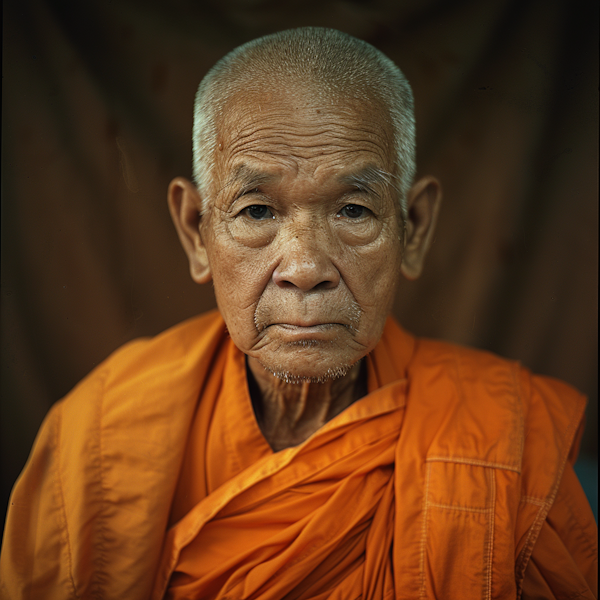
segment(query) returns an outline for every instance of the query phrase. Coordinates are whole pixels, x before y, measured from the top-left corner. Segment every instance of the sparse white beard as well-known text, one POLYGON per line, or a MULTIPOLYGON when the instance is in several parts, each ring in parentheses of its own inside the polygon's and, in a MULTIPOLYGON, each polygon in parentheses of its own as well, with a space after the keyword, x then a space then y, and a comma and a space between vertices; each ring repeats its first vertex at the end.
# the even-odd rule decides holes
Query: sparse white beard
POLYGON ((314 377, 296 375, 288 371, 275 369, 271 368, 265 364, 261 363, 262 366, 275 377, 288 384, 315 383, 323 383, 344 377, 348 374, 354 365, 344 365, 331 369, 329 369, 322 375, 314 377))

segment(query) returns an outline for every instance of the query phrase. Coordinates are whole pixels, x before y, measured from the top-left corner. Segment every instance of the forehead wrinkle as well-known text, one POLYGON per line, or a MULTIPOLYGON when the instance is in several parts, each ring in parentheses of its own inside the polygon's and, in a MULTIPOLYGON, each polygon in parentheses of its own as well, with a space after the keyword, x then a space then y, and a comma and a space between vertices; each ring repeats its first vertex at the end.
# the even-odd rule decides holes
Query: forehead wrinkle
POLYGON ((281 110, 269 103, 263 107, 265 111, 257 110, 257 103, 249 103, 242 107, 234 105, 233 116, 223 117, 222 127, 229 133, 224 135, 230 139, 227 145, 230 151, 235 151, 239 148, 257 141, 266 144, 296 146, 310 146, 316 144, 312 140, 323 138, 316 143, 328 145, 337 142, 373 144, 388 152, 393 144, 393 135, 387 123, 380 121, 337 105, 334 112, 315 114, 310 110, 289 108, 281 110))
POLYGON ((311 124, 286 121, 281 120, 269 125, 253 123, 239 129, 228 145, 230 150, 234 150, 241 146, 258 142, 267 144, 300 145, 346 145, 350 143, 360 143, 377 145, 383 148, 389 145, 389 138, 383 130, 364 122, 354 126, 349 123, 338 124, 334 123, 320 124, 311 124))
MULTIPOLYGON (((390 144, 385 127, 381 128, 370 119, 357 119, 357 114, 341 115, 329 115, 325 122, 316 122, 306 119, 306 113, 302 117, 275 109, 269 114, 248 111, 243 117, 234 110, 231 121, 227 117, 223 123, 224 135, 222 139, 226 149, 225 163, 246 157, 260 164, 266 160, 280 162, 284 168, 299 168, 298 159, 311 161, 337 157, 336 161, 344 162, 356 156, 357 151, 364 155, 372 154, 376 163, 384 162, 386 167, 390 168, 390 144)), ((255 181, 254 188, 266 181, 257 174, 242 170, 229 176, 225 167, 226 187, 238 182, 242 185, 249 185, 255 181)), ((365 175, 363 185, 371 184, 369 178, 365 175)), ((317 121, 321 119, 326 115, 319 115, 317 121)))
POLYGON ((313 161, 323 160, 325 157, 336 160, 342 164, 347 160, 354 161, 359 154, 374 161, 384 163, 386 167, 390 161, 385 148, 371 140, 362 140, 358 141, 352 140, 318 141, 304 138, 294 140, 289 138, 285 140, 281 139, 273 140, 260 140, 260 143, 249 143, 237 145, 230 149, 231 158, 244 156, 260 162, 273 159, 288 167, 296 163, 298 159, 313 161))

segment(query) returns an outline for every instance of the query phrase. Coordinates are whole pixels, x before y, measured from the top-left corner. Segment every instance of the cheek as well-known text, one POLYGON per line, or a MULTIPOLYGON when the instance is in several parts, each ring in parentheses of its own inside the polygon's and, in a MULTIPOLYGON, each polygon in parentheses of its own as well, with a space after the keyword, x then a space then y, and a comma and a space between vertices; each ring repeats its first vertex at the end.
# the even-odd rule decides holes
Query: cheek
POLYGON ((233 238, 224 224, 218 224, 215 229, 210 231, 206 243, 211 271, 216 294, 224 304, 240 308, 250 303, 256 285, 260 279, 256 251, 242 245, 233 238))
POLYGON ((261 274, 251 257, 241 257, 239 253, 229 253, 223 252, 218 258, 211 260, 211 267, 213 275, 213 281, 216 298, 223 313, 234 314, 240 311, 244 312, 249 309, 257 302, 261 292, 261 274))
POLYGON ((248 272, 243 274, 243 279, 233 270, 224 269, 220 272, 218 277, 213 277, 215 295, 219 310, 225 321, 230 335, 236 345, 244 352, 254 345, 256 337, 256 329, 254 323, 254 313, 257 300, 248 272))
POLYGON ((265 266, 268 262, 261 256, 261 251, 246 248, 222 235, 217 241, 214 237, 209 245, 209 262, 211 269, 215 295, 219 309, 226 322, 231 336, 234 341, 242 350, 250 348, 255 342, 257 332, 254 323, 254 315, 256 307, 265 286, 269 279, 269 273, 265 266))
POLYGON ((373 245, 357 249, 349 260, 352 266, 346 272, 345 280, 352 294, 362 309, 365 325, 375 322, 384 322, 392 307, 401 274, 402 247, 400 238, 395 235, 390 235, 373 245))

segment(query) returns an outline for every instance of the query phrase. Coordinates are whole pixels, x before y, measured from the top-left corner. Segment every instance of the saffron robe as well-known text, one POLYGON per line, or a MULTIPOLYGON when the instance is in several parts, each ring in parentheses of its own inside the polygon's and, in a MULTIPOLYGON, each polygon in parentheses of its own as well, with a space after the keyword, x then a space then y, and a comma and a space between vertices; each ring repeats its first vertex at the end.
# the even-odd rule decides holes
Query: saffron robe
POLYGON ((0 575, 2 598, 231 598, 436 598, 595 597, 597 559, 596 532, 594 519, 572 469, 584 407, 584 399, 570 387, 553 379, 531 376, 524 368, 489 354, 431 341, 415 340, 389 319, 380 343, 367 359, 369 394, 342 412, 299 446, 273 454, 256 426, 246 383, 244 357, 232 343, 217 312, 185 323, 151 340, 136 341, 120 349, 51 410, 37 438, 30 460, 13 491, 3 544, 0 575))

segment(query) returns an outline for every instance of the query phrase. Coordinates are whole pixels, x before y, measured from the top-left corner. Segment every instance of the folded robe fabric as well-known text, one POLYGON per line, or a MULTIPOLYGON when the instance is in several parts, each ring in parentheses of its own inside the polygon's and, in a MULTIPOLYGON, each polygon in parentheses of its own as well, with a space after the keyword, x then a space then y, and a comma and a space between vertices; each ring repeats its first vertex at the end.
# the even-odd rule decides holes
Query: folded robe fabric
POLYGON ((391 551, 394 498, 393 479, 395 442, 402 424, 405 380, 373 392, 367 402, 358 402, 325 426, 305 444, 276 453, 272 452, 258 429, 247 390, 243 355, 230 343, 223 378, 223 386, 212 409, 205 405, 206 413, 199 412, 193 426, 184 471, 198 476, 182 478, 176 495, 174 519, 183 517, 170 532, 165 553, 178 555, 178 548, 192 536, 192 542, 179 553, 168 597, 187 598, 213 597, 219 592, 231 597, 300 598, 329 597, 333 589, 345 599, 357 590, 362 591, 363 579, 371 582, 376 597, 381 597, 384 581, 393 584, 388 557, 391 551), (212 416, 207 438, 200 434, 210 409, 212 416), (199 460, 203 446, 207 446, 206 460, 199 460), (378 556, 366 561, 372 551, 378 556), (370 573, 363 573, 368 562, 370 573))
POLYGON ((300 446, 273 453, 259 431, 248 394, 244 358, 228 338, 220 315, 212 313, 183 324, 151 340, 133 342, 118 351, 53 408, 41 430, 29 462, 13 491, 2 552, 2 592, 6 598, 401 598, 480 598, 551 597, 594 597, 597 556, 593 516, 567 459, 574 460, 584 403, 579 394, 561 382, 533 376, 519 366, 489 354, 410 337, 390 319, 378 346, 367 358, 369 394, 338 415, 300 446), (560 564, 560 573, 550 577, 554 564, 560 564))

